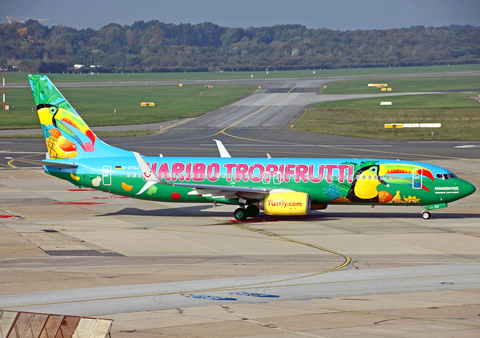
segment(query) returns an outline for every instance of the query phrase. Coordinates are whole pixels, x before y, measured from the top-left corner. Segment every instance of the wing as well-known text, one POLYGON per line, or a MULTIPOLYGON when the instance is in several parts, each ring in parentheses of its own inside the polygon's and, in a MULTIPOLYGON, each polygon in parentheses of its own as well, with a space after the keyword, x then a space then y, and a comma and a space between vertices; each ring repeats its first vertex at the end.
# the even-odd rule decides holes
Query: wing
POLYGON ((246 187, 229 186, 217 185, 207 185, 191 183, 174 183, 173 186, 177 186, 188 187, 194 189, 187 195, 196 195, 204 197, 209 197, 213 199, 229 199, 242 198, 246 200, 249 199, 260 199, 271 192, 269 189, 246 187))

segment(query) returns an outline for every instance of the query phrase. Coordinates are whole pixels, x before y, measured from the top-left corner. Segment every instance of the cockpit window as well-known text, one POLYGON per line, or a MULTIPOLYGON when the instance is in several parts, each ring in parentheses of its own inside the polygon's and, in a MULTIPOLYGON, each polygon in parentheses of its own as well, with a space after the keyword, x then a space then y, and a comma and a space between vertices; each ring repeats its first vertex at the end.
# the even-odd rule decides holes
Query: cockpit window
POLYGON ((452 173, 448 174, 437 173, 436 176, 437 180, 438 179, 446 180, 452 178, 457 178, 457 176, 456 175, 452 173))

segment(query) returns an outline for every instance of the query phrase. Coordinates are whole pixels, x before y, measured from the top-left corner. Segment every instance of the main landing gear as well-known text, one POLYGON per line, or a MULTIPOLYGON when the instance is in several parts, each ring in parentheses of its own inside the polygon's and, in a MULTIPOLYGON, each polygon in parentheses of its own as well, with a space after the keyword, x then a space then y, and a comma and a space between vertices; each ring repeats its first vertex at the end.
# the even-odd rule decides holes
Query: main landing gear
POLYGON ((239 208, 234 211, 234 218, 237 220, 245 220, 249 217, 257 217, 260 211, 259 207, 252 205, 250 205, 246 207, 248 208, 242 208, 244 207, 239 208))

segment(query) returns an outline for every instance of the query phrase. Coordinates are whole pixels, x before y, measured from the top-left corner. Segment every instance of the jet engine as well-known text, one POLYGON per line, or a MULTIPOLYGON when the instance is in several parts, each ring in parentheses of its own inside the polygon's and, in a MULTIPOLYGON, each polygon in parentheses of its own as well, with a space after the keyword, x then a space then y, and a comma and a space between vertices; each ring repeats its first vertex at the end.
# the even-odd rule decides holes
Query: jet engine
POLYGON ((273 215, 289 216, 290 215, 306 215, 309 213, 311 206, 311 202, 310 195, 306 193, 298 192, 281 192, 267 195, 264 199, 259 202, 258 206, 265 211, 266 214, 273 215))

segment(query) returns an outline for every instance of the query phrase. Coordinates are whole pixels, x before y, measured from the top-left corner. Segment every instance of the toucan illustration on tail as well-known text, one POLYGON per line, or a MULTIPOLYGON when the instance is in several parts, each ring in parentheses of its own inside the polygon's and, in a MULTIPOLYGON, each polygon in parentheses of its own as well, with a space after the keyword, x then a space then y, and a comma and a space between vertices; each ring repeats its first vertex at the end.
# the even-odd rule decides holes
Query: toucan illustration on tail
POLYGON ((29 75, 29 79, 39 118, 50 159, 70 159, 78 157, 84 158, 93 157, 105 156, 114 149, 120 149, 110 146, 99 140, 95 134, 50 80, 46 75, 29 75))

